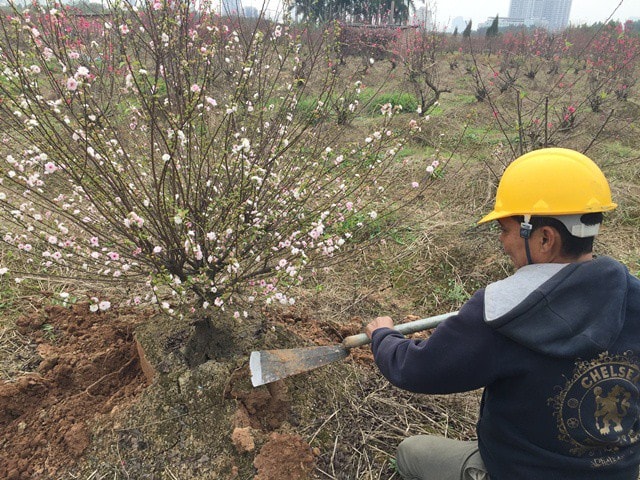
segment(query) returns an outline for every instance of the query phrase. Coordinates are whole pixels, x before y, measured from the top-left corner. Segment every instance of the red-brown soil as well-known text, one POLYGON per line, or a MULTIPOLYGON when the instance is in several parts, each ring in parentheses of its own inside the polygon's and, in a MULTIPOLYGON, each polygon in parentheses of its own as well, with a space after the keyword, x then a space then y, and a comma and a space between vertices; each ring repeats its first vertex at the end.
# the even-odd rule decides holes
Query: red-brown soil
POLYGON ((20 318, 17 323, 18 329, 35 343, 40 362, 34 372, 0 385, 0 479, 23 479, 56 478, 56 474, 78 460, 91 442, 91 424, 98 415, 109 413, 116 405, 126 404, 144 388, 146 380, 141 368, 133 334, 134 327, 140 320, 139 313, 110 311, 92 314, 86 305, 75 305, 70 308, 55 306, 46 307, 41 316, 20 318))
MULTIPOLYGON (((17 377, 0 385, 0 479, 41 479, 61 477, 80 463, 85 455, 100 456, 100 449, 108 458, 103 439, 94 438, 96 424, 105 428, 127 408, 150 383, 153 371, 134 336, 134 329, 150 316, 143 311, 110 310, 98 313, 89 312, 88 305, 74 305, 68 308, 57 306, 44 307, 42 314, 19 318, 15 326, 36 353, 31 372, 17 377)), ((231 430, 225 433, 237 455, 248 459, 258 480, 289 478, 301 480, 313 477, 318 452, 290 427, 292 417, 291 396, 284 382, 278 382, 259 388, 252 388, 248 382, 249 372, 245 365, 230 376, 224 397, 236 407, 230 420, 231 430)), ((303 313, 293 311, 271 315, 268 323, 291 331, 316 344, 338 343, 343 336, 360 331, 361 323, 357 319, 347 325, 320 327, 303 313)), ((232 478, 239 474, 232 462, 229 472, 232 478)))

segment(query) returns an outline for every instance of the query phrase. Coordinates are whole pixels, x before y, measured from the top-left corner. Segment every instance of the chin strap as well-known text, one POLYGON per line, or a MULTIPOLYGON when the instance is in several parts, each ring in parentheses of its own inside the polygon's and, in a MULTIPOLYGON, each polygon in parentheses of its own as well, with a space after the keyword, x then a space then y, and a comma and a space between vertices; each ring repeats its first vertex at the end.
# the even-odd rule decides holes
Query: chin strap
POLYGON ((531 222, 530 224, 531 215, 524 215, 524 220, 520 226, 520 236, 524 239, 525 245, 525 250, 528 264, 531 265, 534 263, 531 257, 529 242, 530 237, 533 229, 531 222))

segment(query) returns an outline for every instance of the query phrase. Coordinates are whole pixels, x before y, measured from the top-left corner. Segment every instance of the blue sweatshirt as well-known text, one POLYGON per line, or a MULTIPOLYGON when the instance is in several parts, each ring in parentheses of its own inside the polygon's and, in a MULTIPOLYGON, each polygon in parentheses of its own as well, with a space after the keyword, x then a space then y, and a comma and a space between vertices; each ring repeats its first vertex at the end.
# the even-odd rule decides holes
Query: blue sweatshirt
POLYGON ((484 387, 477 432, 480 452, 492 480, 637 480, 640 456, 640 280, 630 274, 623 265, 606 256, 588 262, 565 264, 526 265, 511 276, 477 292, 460 310, 459 314, 446 320, 425 340, 406 339, 394 329, 384 328, 374 331, 372 348, 377 365, 388 380, 398 387, 418 393, 439 394, 468 391, 484 387))

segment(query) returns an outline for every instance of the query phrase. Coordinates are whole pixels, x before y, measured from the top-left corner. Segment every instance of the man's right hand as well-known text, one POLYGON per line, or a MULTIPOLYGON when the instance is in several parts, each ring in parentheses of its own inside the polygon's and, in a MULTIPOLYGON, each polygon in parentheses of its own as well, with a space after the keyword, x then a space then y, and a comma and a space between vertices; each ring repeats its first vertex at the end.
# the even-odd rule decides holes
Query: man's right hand
POLYGON ((370 339, 374 331, 380 328, 394 328, 394 323, 391 317, 385 316, 376 318, 368 324, 365 328, 365 332, 370 339))

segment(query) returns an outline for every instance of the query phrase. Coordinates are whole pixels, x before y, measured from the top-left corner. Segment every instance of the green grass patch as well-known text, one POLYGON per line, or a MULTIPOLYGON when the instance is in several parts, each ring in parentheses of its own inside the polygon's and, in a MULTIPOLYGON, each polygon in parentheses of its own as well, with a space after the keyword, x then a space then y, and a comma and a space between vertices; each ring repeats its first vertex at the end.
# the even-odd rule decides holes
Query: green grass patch
POLYGON ((381 215, 374 218, 371 217, 371 210, 361 211, 353 215, 340 225, 336 230, 331 232, 331 234, 341 234, 348 233, 353 234, 350 242, 354 243, 363 242, 368 242, 372 240, 381 240, 390 241, 400 245, 406 245, 410 244, 417 239, 419 233, 414 228, 405 225, 397 212, 385 215, 381 215))
POLYGON ((615 141, 612 141, 601 144, 607 154, 612 157, 625 159, 632 158, 636 158, 640 152, 639 153, 638 149, 615 141))
POLYGON ((423 155, 428 154, 428 150, 423 147, 405 146, 399 150, 396 154, 396 160, 401 161, 407 158, 419 155, 423 155))
POLYGON ((378 92, 372 89, 364 89, 360 94, 351 101, 343 100, 341 96, 335 95, 328 99, 322 99, 324 113, 318 113, 319 97, 312 95, 303 96, 297 103, 297 110, 298 114, 310 119, 315 118, 319 120, 337 120, 342 115, 357 117, 376 117, 381 115, 381 107, 388 103, 396 107, 401 106, 403 112, 414 112, 417 110, 419 103, 416 97, 412 94, 404 92, 378 92), (356 99, 361 107, 360 112, 357 109, 351 116, 347 106, 356 99))
POLYGON ((405 92, 383 92, 376 94, 372 89, 367 89, 362 93, 361 102, 368 104, 364 110, 367 115, 373 116, 381 114, 381 106, 388 103, 396 107, 401 106, 403 112, 415 112, 419 105, 418 99, 413 94, 405 92))
POLYGON ((474 105, 478 103, 478 102, 475 96, 471 94, 455 94, 447 97, 447 104, 451 106, 455 106, 474 105))

